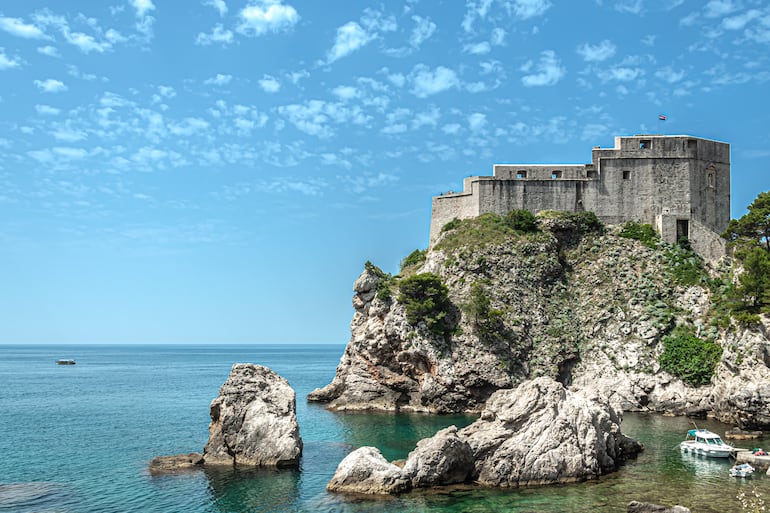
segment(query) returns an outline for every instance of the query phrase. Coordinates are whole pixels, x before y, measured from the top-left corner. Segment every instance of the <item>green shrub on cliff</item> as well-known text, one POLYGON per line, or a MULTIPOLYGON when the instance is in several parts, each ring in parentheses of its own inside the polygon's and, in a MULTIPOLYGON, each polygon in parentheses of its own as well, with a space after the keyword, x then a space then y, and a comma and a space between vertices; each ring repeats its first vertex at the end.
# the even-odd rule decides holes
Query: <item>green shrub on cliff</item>
POLYGON ((488 279, 487 282, 476 282, 471 285, 469 301, 462 306, 463 311, 469 319, 481 340, 489 342, 504 338, 506 331, 503 321, 504 313, 502 310, 492 308, 488 290, 486 285, 488 285, 488 279))
POLYGON ((709 383, 722 354, 722 348, 714 342, 697 337, 691 328, 679 326, 670 334, 663 338, 664 351, 658 359, 662 369, 679 378, 693 386, 705 385, 709 383))
POLYGON ((449 336, 453 331, 455 327, 452 321, 454 307, 448 296, 448 290, 439 277, 432 273, 423 273, 404 278, 398 282, 399 293, 398 301, 405 305, 408 322, 416 327, 420 322, 424 322, 428 329, 434 334, 445 337, 449 336))
POLYGON ((646 246, 654 249, 657 245, 660 239, 659 235, 658 235, 652 226, 653 225, 640 223, 633 221, 629 221, 624 224, 620 234, 621 237, 637 240, 646 246))
POLYGON ((392 293, 391 284, 393 280, 392 275, 383 271, 377 266, 367 260, 364 266, 366 270, 378 278, 376 293, 376 297, 381 300, 387 302, 392 299, 392 293))
POLYGON ((400 265, 400 269, 401 273, 408 268, 417 266, 425 261, 426 257, 427 250, 422 250, 416 249, 402 260, 401 259, 400 265))

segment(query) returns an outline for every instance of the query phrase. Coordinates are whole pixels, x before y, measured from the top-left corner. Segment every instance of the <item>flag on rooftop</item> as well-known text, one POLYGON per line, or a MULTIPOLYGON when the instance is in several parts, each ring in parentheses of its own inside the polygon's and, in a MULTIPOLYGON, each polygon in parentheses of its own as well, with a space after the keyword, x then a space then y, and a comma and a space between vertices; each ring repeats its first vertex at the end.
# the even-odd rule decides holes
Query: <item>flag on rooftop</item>
POLYGON ((667 119, 667 116, 663 114, 659 114, 658 117, 659 120, 664 121, 667 119))

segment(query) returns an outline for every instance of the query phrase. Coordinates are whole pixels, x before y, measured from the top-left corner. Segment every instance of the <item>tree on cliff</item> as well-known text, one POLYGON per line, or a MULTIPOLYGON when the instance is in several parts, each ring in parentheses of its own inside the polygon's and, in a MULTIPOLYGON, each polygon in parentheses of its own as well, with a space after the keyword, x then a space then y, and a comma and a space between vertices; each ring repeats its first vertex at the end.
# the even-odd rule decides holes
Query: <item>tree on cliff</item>
POLYGON ((736 220, 731 220, 722 236, 729 241, 734 247, 739 248, 747 246, 759 245, 763 246, 766 251, 770 252, 770 191, 759 193, 751 205, 748 206, 748 213, 736 220))

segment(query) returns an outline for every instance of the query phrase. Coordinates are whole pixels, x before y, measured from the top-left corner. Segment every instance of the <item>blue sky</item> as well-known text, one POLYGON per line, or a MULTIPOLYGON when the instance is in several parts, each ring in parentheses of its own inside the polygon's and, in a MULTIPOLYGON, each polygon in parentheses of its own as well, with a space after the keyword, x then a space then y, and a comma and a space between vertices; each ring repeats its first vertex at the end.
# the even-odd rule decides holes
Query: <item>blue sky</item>
POLYGON ((585 163, 593 145, 612 146, 614 135, 654 132, 695 135, 732 144, 733 216, 739 216, 759 191, 767 190, 770 155, 770 3, 751 0, 591 0, 560 2, 553 0, 391 1, 379 3, 303 0, 142 0, 72 1, 3 0, 0 11, 0 343, 176 343, 345 342, 349 334, 351 287, 367 259, 394 273, 402 256, 427 245, 431 196, 460 188, 464 176, 489 173, 496 162, 585 163))

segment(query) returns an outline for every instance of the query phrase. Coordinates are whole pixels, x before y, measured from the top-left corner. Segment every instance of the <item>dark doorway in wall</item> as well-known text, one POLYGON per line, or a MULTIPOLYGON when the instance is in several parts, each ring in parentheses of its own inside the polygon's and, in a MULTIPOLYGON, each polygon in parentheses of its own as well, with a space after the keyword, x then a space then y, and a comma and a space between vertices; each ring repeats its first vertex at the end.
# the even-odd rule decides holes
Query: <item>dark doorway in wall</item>
POLYGON ((689 220, 681 219, 676 221, 676 229, 677 233, 676 238, 677 242, 685 240, 685 241, 689 239, 689 220))

